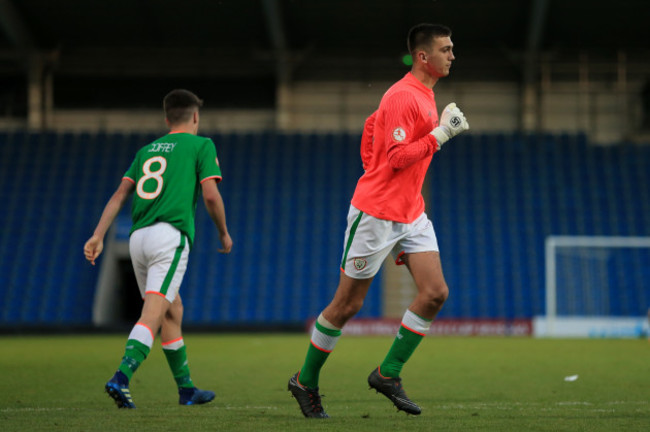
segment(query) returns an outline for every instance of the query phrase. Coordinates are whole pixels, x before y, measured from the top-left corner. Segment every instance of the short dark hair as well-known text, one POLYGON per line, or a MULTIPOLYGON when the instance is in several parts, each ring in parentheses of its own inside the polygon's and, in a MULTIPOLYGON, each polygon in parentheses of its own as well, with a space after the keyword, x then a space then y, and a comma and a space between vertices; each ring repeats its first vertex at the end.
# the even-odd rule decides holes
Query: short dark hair
POLYGON ((168 93, 163 100, 163 106, 165 113, 165 115, 170 124, 176 124, 183 123, 191 119, 194 111, 199 109, 203 105, 203 101, 190 91, 182 89, 175 89, 168 93))
POLYGON ((424 49, 428 50, 432 45, 433 41, 436 37, 451 37, 451 29, 443 25, 423 23, 414 26, 409 30, 407 40, 407 46, 409 53, 414 54, 417 49, 424 49))

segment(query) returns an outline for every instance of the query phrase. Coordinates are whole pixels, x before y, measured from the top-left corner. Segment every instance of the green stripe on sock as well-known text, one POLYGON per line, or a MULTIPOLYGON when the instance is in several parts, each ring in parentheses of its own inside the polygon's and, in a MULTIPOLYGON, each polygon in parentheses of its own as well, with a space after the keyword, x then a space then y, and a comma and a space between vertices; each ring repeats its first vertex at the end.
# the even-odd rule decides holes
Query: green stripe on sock
POLYGON ((348 254, 351 247, 352 241, 356 232, 357 228, 364 213, 360 210, 359 214, 353 224, 352 224, 350 232, 341 264, 341 268, 345 270, 345 263, 347 259, 348 254))
POLYGON ((380 371, 383 376, 395 378, 399 377, 402 369, 423 338, 423 336, 409 330, 402 326, 401 325, 398 333, 386 357, 380 367, 380 371))
POLYGON ((315 325, 316 329, 322 333, 323 333, 328 336, 336 337, 341 336, 342 332, 340 329, 331 329, 323 326, 319 323, 316 320, 315 325))
POLYGON ((180 244, 177 248, 171 265, 169 270, 162 284, 160 292, 162 295, 166 295, 168 289, 176 270, 182 254, 184 250, 186 241, 184 236, 181 232, 181 240, 180 244))

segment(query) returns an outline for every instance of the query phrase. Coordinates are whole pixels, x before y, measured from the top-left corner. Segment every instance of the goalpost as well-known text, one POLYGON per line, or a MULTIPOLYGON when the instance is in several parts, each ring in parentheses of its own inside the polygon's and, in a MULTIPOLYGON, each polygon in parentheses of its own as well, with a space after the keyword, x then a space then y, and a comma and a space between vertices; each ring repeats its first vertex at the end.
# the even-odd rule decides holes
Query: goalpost
POLYGON ((546 317, 535 317, 535 336, 584 337, 641 337, 648 334, 648 321, 650 314, 650 237, 566 236, 550 236, 546 238, 545 251, 546 301, 546 317))

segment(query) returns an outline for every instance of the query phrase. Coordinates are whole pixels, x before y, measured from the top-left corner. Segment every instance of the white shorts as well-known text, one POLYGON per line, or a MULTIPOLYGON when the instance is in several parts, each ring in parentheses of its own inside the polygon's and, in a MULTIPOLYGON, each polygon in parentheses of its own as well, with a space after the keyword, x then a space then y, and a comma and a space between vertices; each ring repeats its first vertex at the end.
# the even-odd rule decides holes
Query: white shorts
POLYGON ((340 269, 348 276, 355 279, 367 279, 375 276, 388 254, 392 253, 397 265, 404 265, 401 256, 406 253, 438 251, 438 242, 431 222, 424 212, 413 222, 408 224, 379 219, 364 213, 351 205, 347 218, 348 224, 345 236, 343 256, 340 269))
POLYGON ((139 289, 143 299, 146 294, 153 293, 163 296, 171 303, 176 298, 187 267, 189 252, 189 241, 178 229, 167 223, 160 222, 153 225, 136 230, 131 234, 129 242, 130 255, 139 289))

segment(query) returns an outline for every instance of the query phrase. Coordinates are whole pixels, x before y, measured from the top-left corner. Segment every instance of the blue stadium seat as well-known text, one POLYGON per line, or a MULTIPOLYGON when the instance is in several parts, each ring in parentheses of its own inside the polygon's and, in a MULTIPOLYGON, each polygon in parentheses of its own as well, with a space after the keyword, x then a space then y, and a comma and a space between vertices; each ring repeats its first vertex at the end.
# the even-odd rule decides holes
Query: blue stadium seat
MULTIPOLYGON (((592 146, 584 135, 552 134, 535 135, 496 133, 459 136, 434 157, 428 178, 427 212, 435 227, 451 295, 440 317, 525 318, 544 313, 544 238, 549 235, 650 235, 650 147, 626 143, 608 147, 592 146)), ((268 132, 212 134, 225 177, 219 187, 226 203, 229 225, 235 246, 230 256, 217 255, 218 234, 200 202, 197 211, 197 236, 182 290, 188 324, 294 324, 316 315, 330 300, 338 283, 345 219, 356 181, 361 174, 358 134, 287 134, 268 132)), ((138 148, 157 137, 153 134, 25 132, 0 132, 0 199, 4 204, 0 222, 0 326, 46 324, 69 325, 90 324, 97 269, 87 265, 80 250, 138 148)), ((643 314, 647 309, 650 292, 634 297, 624 291, 612 297, 612 307, 622 314, 643 314)), ((380 317, 382 309, 379 274, 359 316, 380 317)), ((627 284, 625 269, 618 263, 613 266, 627 284)))

